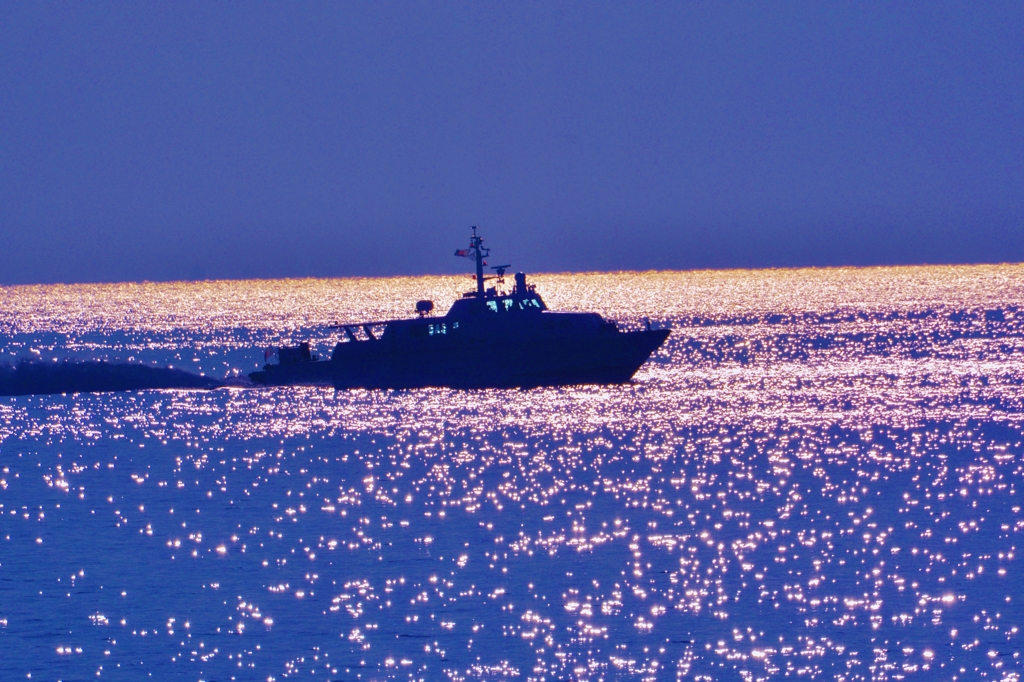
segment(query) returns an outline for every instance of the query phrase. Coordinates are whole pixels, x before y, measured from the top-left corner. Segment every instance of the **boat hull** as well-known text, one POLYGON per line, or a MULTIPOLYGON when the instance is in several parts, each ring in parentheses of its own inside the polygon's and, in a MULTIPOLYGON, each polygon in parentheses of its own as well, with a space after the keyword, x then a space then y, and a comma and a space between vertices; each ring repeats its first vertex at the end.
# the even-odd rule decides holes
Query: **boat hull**
POLYGON ((278 365, 265 365, 263 369, 249 374, 249 378, 254 384, 268 386, 307 385, 318 386, 333 386, 332 374, 333 364, 328 360, 321 360, 278 365))
POLYGON ((630 332, 600 333, 581 338, 577 336, 506 336, 497 341, 469 335, 459 338, 428 338, 417 344, 392 344, 382 340, 342 343, 336 346, 331 362, 331 379, 335 388, 409 388, 430 387, 477 388, 501 388, 588 384, 618 384, 628 382, 639 368, 669 335, 668 329, 630 332))

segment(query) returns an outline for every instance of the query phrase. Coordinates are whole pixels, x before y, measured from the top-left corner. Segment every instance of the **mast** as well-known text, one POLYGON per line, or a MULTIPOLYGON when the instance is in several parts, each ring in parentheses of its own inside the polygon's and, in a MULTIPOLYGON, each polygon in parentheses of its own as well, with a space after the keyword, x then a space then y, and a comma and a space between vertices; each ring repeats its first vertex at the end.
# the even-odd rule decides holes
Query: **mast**
POLYGON ((482 299, 486 296, 484 286, 485 279, 483 269, 486 264, 485 257, 489 256, 489 249, 482 246, 483 238, 477 234, 478 226, 471 226, 472 232, 470 243, 470 248, 467 250, 457 250, 454 255, 474 259, 476 268, 476 297, 482 299))
MULTIPOLYGON (((483 269, 484 263, 485 249, 482 247, 483 239, 477 235, 478 226, 472 226, 471 247, 474 252, 476 271, 477 298, 484 298, 484 274, 483 269)), ((485 250, 489 253, 489 249, 485 250)))

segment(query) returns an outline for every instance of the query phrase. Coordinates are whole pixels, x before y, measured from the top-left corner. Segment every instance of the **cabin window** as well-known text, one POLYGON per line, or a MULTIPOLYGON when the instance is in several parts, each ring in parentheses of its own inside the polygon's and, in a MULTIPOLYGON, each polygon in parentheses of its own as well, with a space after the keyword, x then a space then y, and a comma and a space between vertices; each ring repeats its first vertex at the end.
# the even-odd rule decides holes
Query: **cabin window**
POLYGON ((498 312, 498 306, 497 301, 496 301, 490 300, 492 301, 487 301, 487 306, 490 312, 498 312))
POLYGON ((447 329, 445 323, 438 323, 434 324, 428 324, 429 333, 431 336, 436 335, 441 335, 446 334, 447 329))
POLYGON ((511 310, 515 304, 515 301, 511 299, 504 299, 504 306, 506 311, 511 310))
POLYGON ((452 329, 454 330, 459 328, 459 323, 460 322, 456 321, 452 323, 452 329))

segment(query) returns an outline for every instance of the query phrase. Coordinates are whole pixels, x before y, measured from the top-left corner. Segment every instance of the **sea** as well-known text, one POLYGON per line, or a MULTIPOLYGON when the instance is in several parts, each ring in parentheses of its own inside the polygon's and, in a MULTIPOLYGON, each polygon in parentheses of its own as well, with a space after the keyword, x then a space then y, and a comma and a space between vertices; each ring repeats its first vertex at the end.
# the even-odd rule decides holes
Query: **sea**
POLYGON ((625 328, 669 324, 672 335, 627 385, 506 390, 342 390, 305 387, 255 388, 244 383, 270 347, 304 341, 326 357, 338 337, 331 324, 412 316, 417 299, 431 298, 441 311, 473 283, 465 277, 275 280, 0 287, 0 361, 104 361, 181 369, 232 383, 222 388, 0 397, 0 680, 905 680, 1019 680, 1023 667, 1024 581, 1017 546, 1024 534, 1024 265, 552 274, 531 278, 552 310, 597 311, 625 328))

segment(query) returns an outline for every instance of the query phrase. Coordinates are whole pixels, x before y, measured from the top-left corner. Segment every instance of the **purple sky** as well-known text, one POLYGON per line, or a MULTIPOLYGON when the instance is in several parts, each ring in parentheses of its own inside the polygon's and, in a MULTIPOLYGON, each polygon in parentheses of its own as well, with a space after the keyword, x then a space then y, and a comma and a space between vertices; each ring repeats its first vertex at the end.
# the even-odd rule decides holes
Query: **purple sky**
POLYGON ((0 13, 0 283, 200 278, 411 274, 466 271, 467 263, 450 255, 468 241, 468 225, 479 224, 497 259, 529 271, 907 263, 1024 261, 1024 4, 1018 2, 694 3, 678 0, 662 3, 200 3, 7 2, 0 13))

